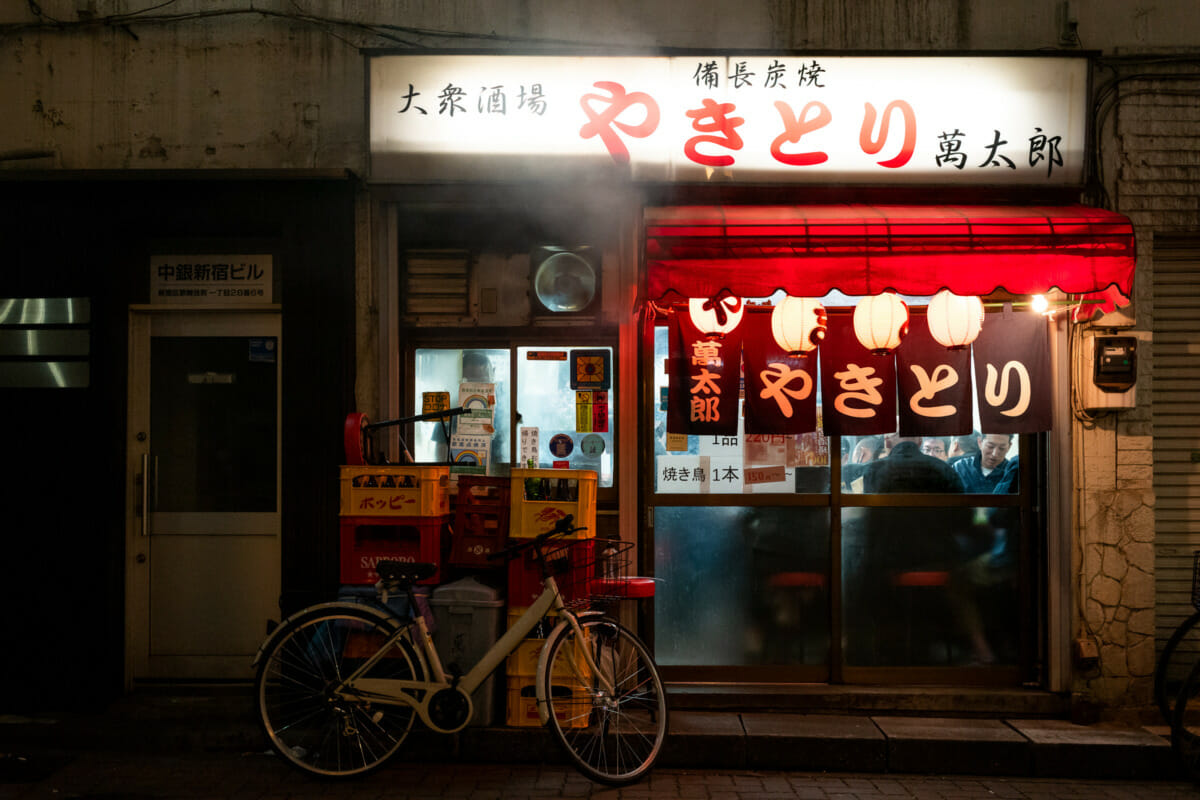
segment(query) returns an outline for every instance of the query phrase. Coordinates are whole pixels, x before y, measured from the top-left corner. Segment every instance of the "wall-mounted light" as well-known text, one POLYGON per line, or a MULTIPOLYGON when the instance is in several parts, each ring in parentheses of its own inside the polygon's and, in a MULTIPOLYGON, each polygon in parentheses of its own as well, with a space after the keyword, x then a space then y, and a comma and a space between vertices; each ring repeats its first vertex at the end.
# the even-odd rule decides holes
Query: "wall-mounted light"
POLYGON ((862 298, 856 306, 853 317, 855 334, 859 342, 874 354, 883 355, 895 349, 907 333, 909 316, 907 306, 895 293, 885 292, 875 296, 862 298))
POLYGON ((826 334, 828 323, 827 313, 818 299, 786 296, 773 309, 771 319, 772 334, 776 343, 789 354, 797 354, 814 350, 826 334))
POLYGON ((927 320, 930 333, 935 340, 949 349, 960 349, 969 345, 979 335, 984 319, 984 311, 981 299, 977 296, 958 296, 947 290, 941 290, 931 300, 927 309, 927 320))

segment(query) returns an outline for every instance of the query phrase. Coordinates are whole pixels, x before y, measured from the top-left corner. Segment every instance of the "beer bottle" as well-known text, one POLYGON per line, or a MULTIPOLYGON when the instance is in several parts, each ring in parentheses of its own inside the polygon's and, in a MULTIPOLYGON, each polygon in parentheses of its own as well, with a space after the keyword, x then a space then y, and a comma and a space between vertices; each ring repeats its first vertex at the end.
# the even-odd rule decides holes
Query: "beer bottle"
MULTIPOLYGON (((524 480, 525 490, 525 494, 526 500, 536 500, 540 499, 540 484, 537 478, 529 477, 524 480)), ((532 470, 536 468, 536 461, 532 458, 528 460, 528 468, 532 470)))

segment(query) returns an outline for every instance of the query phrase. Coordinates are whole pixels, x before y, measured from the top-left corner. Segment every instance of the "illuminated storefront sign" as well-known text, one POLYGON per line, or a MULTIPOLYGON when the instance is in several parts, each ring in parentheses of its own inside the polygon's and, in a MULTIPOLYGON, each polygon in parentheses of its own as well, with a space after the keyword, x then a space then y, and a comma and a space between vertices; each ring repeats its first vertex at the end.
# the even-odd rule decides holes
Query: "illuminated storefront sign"
POLYGON ((794 55, 637 57, 393 55, 370 58, 370 140, 373 181, 546 176, 567 169, 603 169, 641 180, 676 181, 712 180, 821 182, 979 184, 1071 185, 1081 183, 1085 135, 1086 59, 1050 57, 851 57, 794 55))

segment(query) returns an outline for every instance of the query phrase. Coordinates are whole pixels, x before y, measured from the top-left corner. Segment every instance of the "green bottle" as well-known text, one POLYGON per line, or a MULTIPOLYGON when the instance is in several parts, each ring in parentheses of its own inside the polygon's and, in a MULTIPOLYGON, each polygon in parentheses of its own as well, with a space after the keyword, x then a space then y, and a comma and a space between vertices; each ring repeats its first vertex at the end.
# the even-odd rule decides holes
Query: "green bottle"
MULTIPOLYGON (((525 488, 525 500, 541 500, 541 487, 540 482, 537 478, 529 477, 524 480, 525 488)), ((528 469, 535 469, 537 465, 536 459, 529 458, 527 463, 528 469)))

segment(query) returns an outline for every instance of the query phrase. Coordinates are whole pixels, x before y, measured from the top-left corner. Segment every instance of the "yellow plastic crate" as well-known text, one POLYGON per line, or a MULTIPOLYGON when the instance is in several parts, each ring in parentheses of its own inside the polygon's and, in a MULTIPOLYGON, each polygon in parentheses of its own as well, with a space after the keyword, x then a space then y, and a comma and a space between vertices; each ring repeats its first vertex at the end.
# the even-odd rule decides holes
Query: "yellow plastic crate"
MULTIPOLYGON (((533 678, 536 674, 538 662, 545 639, 531 638, 523 641, 516 651, 508 657, 506 667, 506 675, 533 678)), ((575 677, 575 673, 567 662, 563 661, 555 666, 551 675, 575 677)), ((582 654, 577 654, 576 660, 578 671, 578 675, 586 679, 591 675, 590 668, 582 654)))
MULTIPOLYGON (((532 681, 522 677, 509 677, 508 682, 506 713, 506 724, 511 727, 539 727, 541 724, 537 709, 536 689, 532 681)), ((567 686, 551 684, 551 692, 555 698, 570 699, 570 706, 559 709, 557 716, 562 726, 570 728, 587 728, 589 715, 581 712, 590 705, 590 699, 580 690, 573 691, 567 686)))
MULTIPOLYGON (((546 637, 558 622, 558 616, 557 611, 550 609, 542 619, 542 625, 541 629, 535 628, 533 632, 526 638, 530 639, 542 639, 546 637)), ((511 628, 514 624, 523 614, 527 610, 528 606, 519 606, 509 605, 507 611, 507 628, 511 628)))
POLYGON ((345 516, 365 517, 376 516, 392 516, 415 517, 444 515, 449 513, 449 467, 445 466, 341 466, 340 471, 340 515, 345 516))
POLYGON ((573 524, 587 529, 574 534, 569 538, 592 538, 595 534, 596 499, 598 477, 596 472, 589 470, 515 468, 511 470, 510 536, 517 538, 530 538, 552 529, 558 521, 570 514, 574 519, 573 524), (526 481, 530 481, 531 492, 527 492, 526 481))

